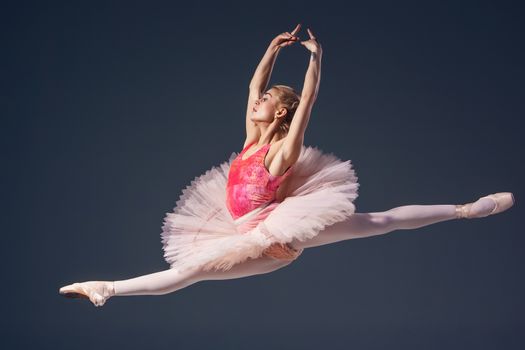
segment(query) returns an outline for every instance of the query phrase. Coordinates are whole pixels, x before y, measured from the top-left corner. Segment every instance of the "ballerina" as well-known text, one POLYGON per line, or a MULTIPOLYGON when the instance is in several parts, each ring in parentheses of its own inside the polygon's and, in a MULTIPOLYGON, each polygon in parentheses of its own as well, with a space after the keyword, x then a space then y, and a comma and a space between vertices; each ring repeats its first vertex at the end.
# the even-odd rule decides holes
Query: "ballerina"
POLYGON ((166 215, 161 235, 165 259, 170 265, 170 269, 124 280, 110 281, 89 281, 67 285, 58 290, 65 297, 89 299, 95 306, 102 306, 112 296, 159 295, 171 293, 200 281, 232 279, 268 273, 287 266, 297 259, 305 249, 347 240, 383 234, 402 229, 413 229, 444 221, 463 218, 480 218, 505 211, 515 203, 511 192, 501 192, 485 196, 468 204, 405 205, 382 212, 356 213, 354 202, 358 195, 358 179, 350 161, 343 161, 314 147, 303 146, 305 131, 319 90, 323 49, 312 32, 308 27, 309 40, 300 41, 298 24, 292 31, 279 34, 270 43, 250 82, 248 103, 246 113, 246 138, 240 154, 232 153, 229 160, 199 176, 184 190, 174 210, 166 215), (281 49, 299 42, 311 53, 301 94, 287 85, 274 85, 266 89, 277 56, 281 49))

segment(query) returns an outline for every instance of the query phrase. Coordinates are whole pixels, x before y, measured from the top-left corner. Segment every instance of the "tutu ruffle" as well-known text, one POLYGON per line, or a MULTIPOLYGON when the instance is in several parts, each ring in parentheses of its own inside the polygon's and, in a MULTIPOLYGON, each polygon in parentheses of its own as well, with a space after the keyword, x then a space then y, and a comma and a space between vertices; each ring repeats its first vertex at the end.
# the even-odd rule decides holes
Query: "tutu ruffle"
POLYGON ((171 267, 181 271, 191 268, 199 267, 204 270, 228 270, 234 265, 250 258, 254 259, 260 257, 265 249, 274 243, 288 243, 295 239, 304 241, 317 235, 324 227, 346 219, 355 212, 354 200, 358 197, 358 180, 350 160, 342 161, 332 154, 327 154, 314 147, 303 146, 299 157, 293 168, 293 172, 287 180, 284 200, 280 202, 273 202, 261 210, 253 211, 234 221, 226 206, 226 186, 230 165, 239 153, 232 153, 228 161, 214 167, 195 179, 184 189, 173 211, 165 216, 162 228, 161 238, 164 252, 164 257, 171 267))

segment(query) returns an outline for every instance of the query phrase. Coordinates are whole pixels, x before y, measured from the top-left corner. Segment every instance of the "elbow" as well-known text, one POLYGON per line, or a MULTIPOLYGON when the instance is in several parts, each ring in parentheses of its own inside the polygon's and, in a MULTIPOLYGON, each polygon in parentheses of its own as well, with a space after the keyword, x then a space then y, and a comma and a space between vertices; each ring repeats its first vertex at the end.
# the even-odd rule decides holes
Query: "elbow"
POLYGON ((319 89, 312 86, 302 90, 301 99, 314 101, 317 99, 318 91, 319 89))

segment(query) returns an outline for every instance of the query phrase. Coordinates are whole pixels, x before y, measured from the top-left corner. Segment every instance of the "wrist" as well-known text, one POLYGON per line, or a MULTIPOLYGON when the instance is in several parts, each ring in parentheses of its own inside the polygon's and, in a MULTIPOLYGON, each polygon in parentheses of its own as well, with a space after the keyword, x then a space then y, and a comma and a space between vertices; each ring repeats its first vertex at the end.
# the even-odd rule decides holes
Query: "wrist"
POLYGON ((277 51, 281 48, 276 42, 272 40, 269 45, 268 49, 271 50, 277 51))
POLYGON ((320 51, 311 51, 310 59, 313 60, 320 60, 322 57, 322 51, 318 50, 320 51))

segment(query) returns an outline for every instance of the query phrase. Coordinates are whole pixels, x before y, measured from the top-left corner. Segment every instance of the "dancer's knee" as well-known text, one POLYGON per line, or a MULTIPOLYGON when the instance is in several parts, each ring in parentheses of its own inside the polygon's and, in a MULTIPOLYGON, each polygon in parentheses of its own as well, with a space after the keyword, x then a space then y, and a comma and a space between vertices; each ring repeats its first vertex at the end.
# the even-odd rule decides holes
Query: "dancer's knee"
POLYGON ((235 264, 228 271, 211 269, 206 271, 201 271, 192 278, 194 282, 205 280, 213 280, 232 279, 264 274, 268 273, 289 265, 292 261, 279 260, 268 257, 261 257, 254 259, 249 259, 241 263, 235 264))
POLYGON ((393 215, 387 211, 383 212, 367 213, 365 217, 360 217, 359 220, 351 224, 349 232, 363 237, 376 235, 385 234, 395 230, 395 219, 393 215))
POLYGON ((370 220, 371 224, 375 227, 382 230, 383 231, 387 231, 394 228, 393 227, 395 221, 393 215, 391 215, 387 210, 386 212, 376 213, 371 213, 370 220))

